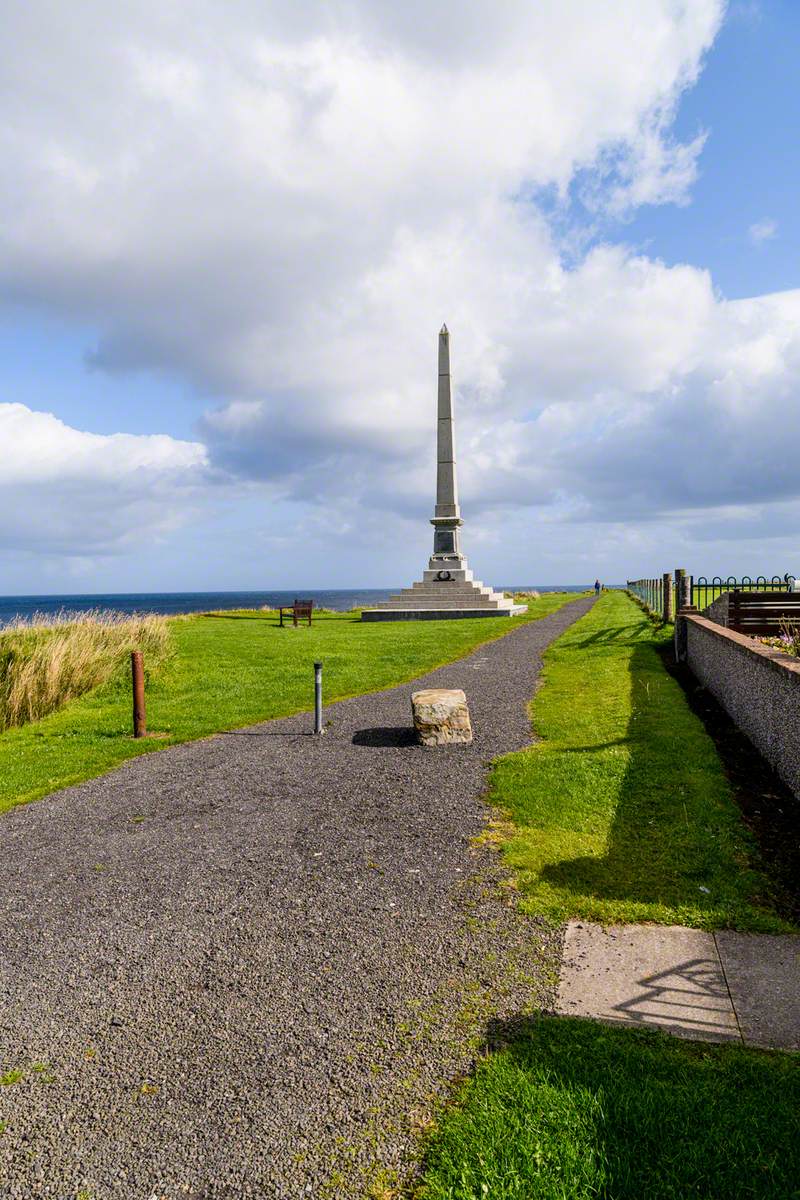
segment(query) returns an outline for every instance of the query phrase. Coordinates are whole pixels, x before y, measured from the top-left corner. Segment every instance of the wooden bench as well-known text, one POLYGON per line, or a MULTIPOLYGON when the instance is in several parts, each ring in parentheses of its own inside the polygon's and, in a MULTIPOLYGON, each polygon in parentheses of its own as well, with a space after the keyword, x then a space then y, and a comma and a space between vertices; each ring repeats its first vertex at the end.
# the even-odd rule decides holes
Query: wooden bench
POLYGON ((734 590, 730 593, 728 611, 728 627, 737 632, 753 636, 776 636, 780 634, 782 620, 800 623, 800 593, 785 591, 758 592, 734 590))
POLYGON ((309 627, 312 623, 313 600, 298 600, 296 597, 292 605, 282 606, 279 609, 279 625, 283 627, 284 621, 284 614, 291 614, 293 626, 298 626, 299 620, 306 620, 309 627))

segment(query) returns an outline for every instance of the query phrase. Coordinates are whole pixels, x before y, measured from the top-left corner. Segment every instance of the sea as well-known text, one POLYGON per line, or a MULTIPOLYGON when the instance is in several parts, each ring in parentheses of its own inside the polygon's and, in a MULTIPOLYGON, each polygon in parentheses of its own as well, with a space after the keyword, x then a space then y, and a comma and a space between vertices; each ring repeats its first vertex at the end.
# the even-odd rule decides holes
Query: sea
MULTIPOLYGON (((17 619, 29 619, 35 616, 50 616, 65 612, 84 612, 98 609, 123 613, 152 613, 170 615, 222 610, 251 609, 291 604, 295 598, 312 599, 316 607, 342 611, 375 605, 401 589, 303 589, 291 591, 227 591, 205 592, 29 595, 0 597, 0 628, 17 619)), ((497 589, 511 591, 558 591, 581 592, 591 585, 507 585, 497 589)))

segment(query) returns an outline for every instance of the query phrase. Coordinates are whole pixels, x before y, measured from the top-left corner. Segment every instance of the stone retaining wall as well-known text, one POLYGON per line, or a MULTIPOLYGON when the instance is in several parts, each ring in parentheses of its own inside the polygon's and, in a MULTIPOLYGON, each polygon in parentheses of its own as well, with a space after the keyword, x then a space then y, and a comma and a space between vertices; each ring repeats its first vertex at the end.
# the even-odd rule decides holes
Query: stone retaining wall
POLYGON ((678 619, 685 624, 686 661, 696 678, 708 689, 800 800, 800 660, 760 644, 751 638, 723 627, 700 615, 688 614, 678 619))

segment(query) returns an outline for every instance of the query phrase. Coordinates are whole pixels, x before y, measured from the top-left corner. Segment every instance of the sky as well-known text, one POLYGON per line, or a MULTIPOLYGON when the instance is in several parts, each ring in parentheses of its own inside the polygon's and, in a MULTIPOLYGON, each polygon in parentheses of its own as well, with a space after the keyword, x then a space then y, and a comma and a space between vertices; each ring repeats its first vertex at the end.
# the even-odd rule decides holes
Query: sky
POLYGON ((790 0, 482 0, 310 0, 302 5, 271 0, 135 0, 120 6, 93 0, 1 0, 5 33, 0 56, 0 594, 403 586, 421 574, 433 544, 437 332, 444 321, 451 331, 464 549, 477 576, 494 585, 616 582, 682 567, 697 575, 798 572, 800 513, 800 140, 800 5, 790 0))

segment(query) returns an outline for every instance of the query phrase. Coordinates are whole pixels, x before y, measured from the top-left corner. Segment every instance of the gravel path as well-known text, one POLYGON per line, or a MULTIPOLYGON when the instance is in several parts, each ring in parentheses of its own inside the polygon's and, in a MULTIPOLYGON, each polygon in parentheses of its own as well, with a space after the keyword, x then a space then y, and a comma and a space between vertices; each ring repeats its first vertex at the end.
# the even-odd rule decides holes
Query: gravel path
POLYGON ((352 1196, 406 1171, 432 1100, 469 1064, 490 1019, 554 1003, 560 932, 518 914, 495 854, 470 845, 487 821, 483 793, 489 760, 531 740, 525 704, 533 693, 543 648, 590 607, 584 598, 410 684, 329 707, 327 737, 308 737, 308 716, 281 720, 144 756, 107 776, 13 811, 1 818, 0 975, 0 1196, 95 1200, 199 1200, 203 1198, 352 1196), (433 685, 465 688, 477 734, 473 746, 424 751, 409 736, 411 690, 433 685))

